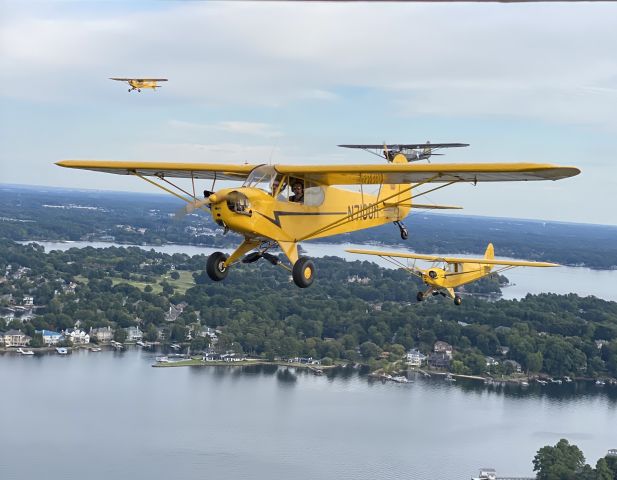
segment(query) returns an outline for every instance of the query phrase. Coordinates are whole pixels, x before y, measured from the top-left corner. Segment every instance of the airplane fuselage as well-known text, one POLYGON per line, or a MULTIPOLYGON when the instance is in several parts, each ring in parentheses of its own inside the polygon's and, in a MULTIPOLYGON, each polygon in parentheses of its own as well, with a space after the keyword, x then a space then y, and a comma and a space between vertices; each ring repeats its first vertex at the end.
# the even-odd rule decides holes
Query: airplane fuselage
POLYGON ((214 199, 211 208, 211 213, 215 222, 249 238, 261 238, 287 242, 296 242, 306 239, 325 237, 373 227, 400 220, 406 216, 410 209, 410 200, 404 205, 384 205, 377 202, 389 193, 383 189, 379 196, 332 187, 314 186, 305 190, 303 203, 296 203, 283 199, 278 199, 258 188, 245 187, 220 190, 213 195, 214 199), (216 202, 217 197, 225 200, 216 202))

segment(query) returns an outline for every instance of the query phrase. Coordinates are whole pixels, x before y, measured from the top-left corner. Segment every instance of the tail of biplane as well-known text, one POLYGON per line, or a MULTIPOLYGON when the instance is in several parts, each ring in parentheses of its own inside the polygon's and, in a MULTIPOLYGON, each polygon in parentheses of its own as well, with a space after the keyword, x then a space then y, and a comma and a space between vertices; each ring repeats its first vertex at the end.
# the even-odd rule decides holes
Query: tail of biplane
MULTIPOLYGON (((388 218, 395 222, 401 220, 407 216, 411 208, 411 201, 412 193, 409 184, 382 184, 379 190, 378 198, 378 202, 384 202, 384 215, 388 218)), ((404 154, 398 152, 390 162, 394 164, 405 164, 409 162, 404 154)))

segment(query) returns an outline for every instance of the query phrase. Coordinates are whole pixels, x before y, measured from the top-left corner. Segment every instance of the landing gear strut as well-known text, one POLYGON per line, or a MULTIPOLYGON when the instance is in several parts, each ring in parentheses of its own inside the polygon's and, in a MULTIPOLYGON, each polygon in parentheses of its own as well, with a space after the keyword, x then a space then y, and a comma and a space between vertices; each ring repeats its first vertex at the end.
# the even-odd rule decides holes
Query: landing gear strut
POLYGON ((401 237, 403 240, 407 240, 409 235, 409 233, 407 227, 400 221, 399 221, 392 222, 399 227, 401 237))

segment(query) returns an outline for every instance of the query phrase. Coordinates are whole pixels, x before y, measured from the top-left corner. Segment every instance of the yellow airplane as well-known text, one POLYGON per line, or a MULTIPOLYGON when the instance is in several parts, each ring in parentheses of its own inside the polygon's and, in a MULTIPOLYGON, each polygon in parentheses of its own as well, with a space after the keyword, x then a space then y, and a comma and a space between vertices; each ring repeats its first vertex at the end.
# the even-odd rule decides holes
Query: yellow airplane
POLYGON ((136 79, 138 78, 116 78, 112 77, 111 80, 127 82, 130 87, 128 91, 129 93, 134 90, 141 92, 141 89, 152 89, 156 91, 156 88, 161 88, 161 85, 158 85, 158 82, 165 82, 169 80, 161 78, 160 79, 146 78, 136 79))
POLYGON ((346 165, 271 165, 144 162, 124 162, 81 160, 67 160, 56 162, 58 166, 136 176, 187 202, 186 213, 199 209, 209 211, 214 221, 226 231, 232 230, 243 236, 244 240, 230 256, 218 251, 210 255, 205 269, 211 280, 220 281, 226 277, 231 266, 240 262, 249 263, 263 258, 290 271, 297 286, 303 288, 313 284, 315 268, 312 259, 298 255, 298 243, 302 241, 360 230, 392 222, 398 226, 403 240, 409 233, 401 222, 412 208, 440 209, 457 207, 419 204, 417 198, 453 184, 505 181, 556 180, 578 175, 580 171, 573 167, 561 167, 548 164, 515 163, 509 164, 489 163, 425 165, 410 164, 403 153, 397 153, 389 163, 346 165), (199 199, 194 181, 209 178, 213 183, 204 193, 204 199, 199 199), (291 264, 286 265, 268 251, 279 246, 291 264), (231 181, 242 182, 240 187, 215 189, 216 181, 231 181), (190 179, 192 188, 184 189, 171 181, 174 177, 190 179), (351 191, 337 186, 358 185, 360 191, 351 191), (378 188, 377 193, 367 193, 369 187, 378 188))
POLYGON ((495 260, 493 243, 489 243, 485 252, 484 258, 463 258, 393 252, 389 252, 357 249, 346 249, 347 252, 359 254, 374 255, 381 257, 402 268, 421 279, 429 287, 425 292, 419 291, 416 298, 419 302, 431 295, 449 295, 454 301, 455 305, 460 305, 463 299, 454 292, 454 288, 476 281, 491 274, 498 273, 520 266, 537 267, 559 267, 559 264, 544 262, 505 260, 495 260), (434 263, 431 267, 423 269, 405 264, 400 258, 429 261, 434 263), (493 270, 493 266, 501 266, 497 270, 493 270))

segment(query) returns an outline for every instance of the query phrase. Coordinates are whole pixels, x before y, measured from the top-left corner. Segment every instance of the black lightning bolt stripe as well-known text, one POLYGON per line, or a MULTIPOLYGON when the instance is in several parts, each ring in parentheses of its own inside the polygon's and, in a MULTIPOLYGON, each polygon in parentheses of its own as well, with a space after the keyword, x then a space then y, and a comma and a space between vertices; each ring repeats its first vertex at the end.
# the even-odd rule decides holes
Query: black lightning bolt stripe
POLYGON ((255 212, 271 222, 278 227, 281 228, 280 217, 287 216, 305 216, 340 215, 347 215, 347 212, 302 212, 280 211, 273 211, 274 217, 275 218, 271 218, 265 215, 260 212, 255 212))

